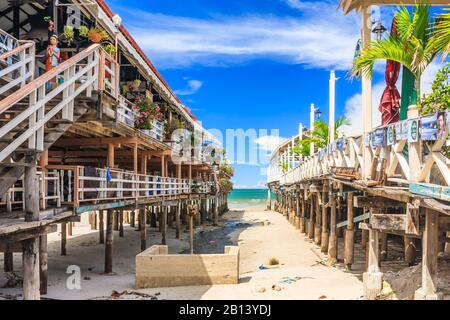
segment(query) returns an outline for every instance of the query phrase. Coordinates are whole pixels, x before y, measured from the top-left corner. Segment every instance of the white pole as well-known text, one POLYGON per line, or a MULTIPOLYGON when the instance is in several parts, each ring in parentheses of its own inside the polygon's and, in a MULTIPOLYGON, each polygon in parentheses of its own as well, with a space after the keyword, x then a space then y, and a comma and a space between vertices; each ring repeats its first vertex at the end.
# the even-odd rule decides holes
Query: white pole
MULTIPOLYGON (((315 105, 312 103, 310 107, 310 135, 312 135, 312 133, 314 130, 314 121, 315 105)), ((313 156, 314 154, 314 144, 312 141, 310 144, 310 156, 313 156)))
POLYGON ((329 87, 329 141, 330 143, 334 142, 335 120, 335 83, 337 79, 335 76, 335 71, 331 70, 330 74, 329 87))
POLYGON ((291 147, 292 152, 291 159, 292 164, 291 168, 294 169, 295 167, 295 155, 294 151, 295 145, 295 138, 296 137, 292 138, 291 147))

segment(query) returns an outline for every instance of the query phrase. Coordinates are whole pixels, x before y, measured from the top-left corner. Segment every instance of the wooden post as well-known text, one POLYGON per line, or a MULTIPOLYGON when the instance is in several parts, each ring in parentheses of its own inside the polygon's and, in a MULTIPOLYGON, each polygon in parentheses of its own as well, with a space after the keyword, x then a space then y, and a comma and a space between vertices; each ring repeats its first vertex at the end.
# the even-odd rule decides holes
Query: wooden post
POLYGON ((181 239, 181 232, 180 234, 181 227, 180 223, 181 207, 181 201, 180 199, 177 203, 176 210, 176 237, 177 239, 181 239))
POLYGON ((119 229, 119 223, 118 214, 118 210, 113 210, 113 229, 114 231, 118 231, 119 229))
POLYGON ((320 245, 321 243, 321 220, 320 203, 319 199, 320 197, 320 193, 316 193, 316 197, 317 201, 315 201, 315 220, 314 237, 314 241, 316 245, 320 245))
POLYGON ((353 221, 354 217, 353 196, 353 192, 348 192, 347 213, 347 222, 348 220, 347 228, 345 232, 345 244, 344 263, 347 270, 351 270, 351 267, 354 262, 354 223, 353 221))
POLYGON ((133 210, 131 210, 130 217, 130 227, 135 227, 135 211, 133 210))
POLYGON ((367 272, 363 273, 363 287, 364 297, 369 300, 374 300, 380 292, 382 288, 382 274, 379 268, 379 232, 375 230, 369 230, 368 253, 368 267, 367 272))
POLYGON ((162 210, 162 217, 161 221, 162 231, 161 229, 162 235, 162 239, 161 243, 162 245, 166 245, 166 241, 167 225, 167 205, 166 207, 163 203, 162 210))
POLYGON ((105 243, 104 234, 104 214, 103 210, 100 210, 99 213, 99 240, 100 244, 104 244, 105 243))
POLYGON ((67 224, 68 223, 64 222, 62 223, 61 224, 61 255, 64 256, 67 254, 66 248, 67 240, 67 224))
POLYGON ((381 232, 379 236, 380 238, 381 245, 380 252, 380 261, 382 261, 386 260, 387 256, 388 244, 387 237, 387 233, 385 232, 381 232))
POLYGON ((219 223, 218 206, 218 200, 216 195, 214 198, 214 225, 216 225, 216 227, 219 223))
POLYGON ((108 145, 108 152, 107 163, 109 168, 112 169, 114 168, 115 164, 115 155, 114 144, 110 143, 108 145))
POLYGON ((35 237, 33 238, 27 239, 22 242, 23 246, 23 294, 24 300, 40 300, 40 284, 39 277, 40 273, 39 248, 39 237, 35 237))
POLYGON ((310 239, 314 239, 314 202, 313 195, 311 195, 310 205, 310 209, 308 223, 308 236, 310 239))
POLYGON ((48 272, 48 260, 47 239, 47 235, 45 234, 46 235, 41 235, 39 241, 39 252, 40 274, 39 279, 40 283, 40 294, 44 295, 47 294, 48 272))
POLYGON ((107 212, 106 227, 106 232, 105 253, 105 272, 106 274, 110 274, 112 273, 113 251, 113 235, 114 237, 113 230, 113 210, 108 208, 107 212))
POLYGON ((25 208, 25 221, 28 222, 35 221, 39 220, 39 182, 36 167, 36 163, 33 157, 29 157, 27 156, 25 161, 29 164, 25 167, 24 180, 24 186, 25 208))
POLYGON ((189 217, 189 225, 190 243, 190 254, 193 254, 194 252, 194 242, 193 244, 194 238, 194 233, 193 218, 194 218, 191 214, 189 217))
POLYGON ((145 209, 140 209, 139 212, 140 223, 141 229, 140 229, 141 247, 141 251, 145 251, 147 247, 146 244, 146 233, 145 214, 145 209))
POLYGON ((420 288, 415 293, 415 300, 439 300, 443 298, 443 294, 437 291, 437 265, 439 220, 439 214, 428 209, 425 210, 425 228, 422 239, 422 283, 420 288))
POLYGON ((67 235, 69 236, 73 236, 73 224, 75 223, 71 222, 68 222, 67 229, 67 235))
POLYGON ((124 220, 123 213, 123 209, 120 209, 119 212, 119 218, 118 216, 119 224, 119 237, 124 237, 124 233, 123 220, 124 220))
POLYGON ((327 210, 328 212, 326 205, 326 192, 322 192, 322 216, 321 243, 321 252, 326 253, 328 252, 328 231, 327 210))
POLYGON ((301 209, 300 226, 300 232, 302 233, 306 233, 306 218, 305 220, 306 214, 305 198, 303 195, 303 197, 301 200, 301 209))
POLYGON ((414 265, 415 259, 415 252, 416 250, 414 242, 414 238, 405 235, 403 238, 404 238, 404 250, 405 262, 410 266, 414 265))
POLYGON ((156 213, 157 207, 155 206, 151 206, 151 214, 150 212, 151 217, 150 226, 153 227, 157 227, 157 220, 156 213))
POLYGON ((14 270, 13 265, 13 252, 6 252, 5 250, 4 255, 4 272, 11 272, 14 270))
POLYGON ((335 196, 332 192, 330 195, 330 199, 329 199, 331 207, 330 216, 330 230, 329 234, 328 253, 328 262, 331 266, 337 262, 337 247, 336 226, 336 201, 335 196))

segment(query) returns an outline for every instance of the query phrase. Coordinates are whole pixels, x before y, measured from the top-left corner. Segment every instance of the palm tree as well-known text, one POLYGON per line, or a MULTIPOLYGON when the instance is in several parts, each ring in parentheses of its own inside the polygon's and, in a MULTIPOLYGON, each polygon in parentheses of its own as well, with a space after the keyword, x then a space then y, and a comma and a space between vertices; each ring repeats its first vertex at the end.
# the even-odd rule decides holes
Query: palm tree
POLYGON ((416 80, 416 84, 417 96, 420 97, 420 80, 424 71, 439 53, 449 49, 448 13, 446 17, 442 17, 442 13, 435 21, 429 20, 430 9, 429 5, 420 4, 415 7, 412 16, 407 8, 403 6, 399 7, 395 13, 396 23, 398 33, 397 37, 391 37, 370 41, 367 46, 362 49, 359 57, 355 60, 352 72, 354 76, 360 72, 371 77, 375 61, 380 60, 392 60, 400 63, 412 72, 416 80))
POLYGON ((450 9, 446 8, 445 10, 449 12, 441 14, 439 19, 437 19, 435 26, 435 34, 436 32, 435 40, 437 47, 442 48, 443 54, 442 60, 445 60, 450 51, 450 13, 450 9))
MULTIPOLYGON (((292 152, 296 154, 306 156, 310 154, 310 144, 314 143, 315 148, 321 148, 325 147, 328 143, 329 139, 329 124, 322 120, 318 120, 314 122, 314 129, 309 136, 299 141, 297 145, 293 148, 292 152)), ((334 138, 338 138, 338 129, 344 125, 351 125, 351 122, 345 117, 341 117, 336 120, 334 130, 334 138)))

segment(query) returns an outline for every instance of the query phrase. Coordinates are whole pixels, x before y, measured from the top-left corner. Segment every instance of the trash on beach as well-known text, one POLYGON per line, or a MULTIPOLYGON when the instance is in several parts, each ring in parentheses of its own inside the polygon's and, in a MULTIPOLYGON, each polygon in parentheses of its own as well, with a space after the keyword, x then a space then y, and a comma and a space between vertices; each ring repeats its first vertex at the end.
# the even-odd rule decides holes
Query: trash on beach
POLYGON ((257 289, 257 292, 262 293, 263 293, 267 290, 263 287, 261 287, 257 289))
POLYGON ((268 268, 263 265, 261 265, 258 267, 260 270, 263 270, 270 269, 268 268))
POLYGON ((295 283, 296 281, 301 279, 301 277, 283 277, 279 282, 279 283, 288 284, 295 283))
POLYGON ((271 259, 270 257, 268 264, 272 266, 275 265, 279 265, 279 260, 276 258, 272 257, 271 259))
POLYGON ((328 297, 325 295, 321 295, 319 298, 320 300, 325 299, 328 297))
POLYGON ((276 291, 280 291, 283 289, 281 287, 275 284, 273 285, 272 286, 272 290, 276 291))

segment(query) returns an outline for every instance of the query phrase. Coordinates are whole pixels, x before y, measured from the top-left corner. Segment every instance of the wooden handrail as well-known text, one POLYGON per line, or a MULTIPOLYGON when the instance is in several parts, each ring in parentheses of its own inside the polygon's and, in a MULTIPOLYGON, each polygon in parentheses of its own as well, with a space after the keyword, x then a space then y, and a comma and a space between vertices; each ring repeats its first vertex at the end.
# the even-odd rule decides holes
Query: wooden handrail
POLYGON ((1 55, 0 56, 0 60, 3 60, 20 52, 27 49, 32 47, 35 45, 34 42, 30 41, 26 41, 25 43, 17 47, 16 48, 1 55))
POLYGON ((43 85, 55 77, 62 72, 69 68, 75 64, 79 61, 84 59, 90 54, 99 48, 100 48, 100 44, 94 44, 72 57, 65 61, 61 64, 42 75, 33 81, 27 84, 7 97, 0 101, 0 113, 2 113, 31 93, 34 90, 43 85))

